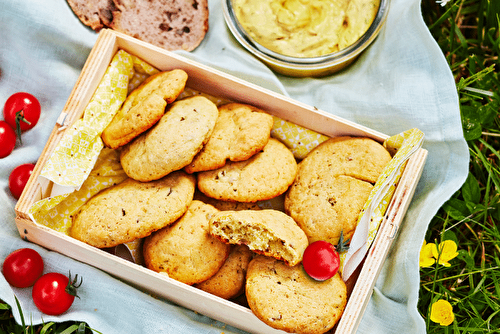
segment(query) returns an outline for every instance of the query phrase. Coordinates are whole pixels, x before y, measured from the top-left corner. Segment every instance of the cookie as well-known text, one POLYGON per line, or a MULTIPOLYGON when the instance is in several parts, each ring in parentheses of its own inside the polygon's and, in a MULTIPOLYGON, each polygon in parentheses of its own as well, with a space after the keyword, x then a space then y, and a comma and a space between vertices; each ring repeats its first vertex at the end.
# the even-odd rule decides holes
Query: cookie
POLYGON ((70 236, 98 248, 106 248, 115 246, 148 236, 153 232, 173 222, 184 214, 192 200, 195 188, 195 177, 180 170, 156 181, 144 184, 129 178, 116 185, 100 192, 87 201, 74 216, 70 232, 70 236))
POLYGON ((220 211, 228 211, 251 210, 260 210, 260 206, 256 203, 246 202, 237 202, 223 201, 212 198, 207 196, 201 192, 195 189, 194 199, 199 200, 205 203, 213 206, 220 211))
POLYGON ((250 105, 235 103, 231 103, 219 107, 219 115, 214 130, 210 139, 200 152, 195 157, 191 163, 185 167, 185 171, 189 173, 218 169, 226 164, 226 160, 233 161, 242 161, 248 159, 263 148, 267 143, 270 137, 270 132, 273 125, 273 120, 272 116, 250 105))
POLYGON ((253 253, 246 245, 237 245, 232 248, 230 253, 223 265, 216 274, 207 280, 195 285, 198 288, 204 291, 225 299, 231 299, 240 295, 244 292, 246 277, 246 272, 248 264, 253 257, 253 253))
POLYGON ((227 201, 248 202, 254 202, 271 199, 284 193, 293 182, 297 171, 297 163, 293 155, 284 144, 274 138, 270 138, 268 142, 261 152, 254 155, 249 159, 244 161, 236 162, 228 161, 226 165, 216 170, 200 172, 198 174, 198 189, 208 196, 214 198, 227 201))
POLYGON ((187 73, 179 68, 171 71, 160 72, 147 78, 141 85, 131 92, 116 115, 104 130, 101 136, 104 143, 107 147, 115 149, 128 143, 155 124, 164 114, 166 106, 174 101, 184 89, 187 79, 187 73))
POLYGON ((223 241, 232 244, 245 244, 254 252, 270 256, 284 261, 290 265, 294 265, 300 262, 304 251, 308 245, 307 237, 291 217, 280 211, 271 209, 261 210, 221 211, 212 217, 209 222, 210 234, 223 241))
POLYGON ((368 138, 338 137, 327 140, 318 146, 303 160, 299 163, 296 180, 287 193, 285 199, 285 210, 307 234, 310 243, 319 240, 325 240, 335 245, 339 241, 341 230, 346 240, 350 239, 355 231, 358 217, 379 175, 385 166, 391 159, 390 155, 382 145, 368 138))
POLYGON ((214 128, 218 115, 218 110, 214 103, 202 96, 196 96, 173 102, 162 118, 148 132, 144 133, 122 148, 120 158, 123 169, 128 176, 134 179, 145 182, 158 179, 174 171, 181 169, 191 162, 194 157, 208 140, 214 128))
POLYGON ((335 326, 343 312, 347 301, 345 284, 338 273, 332 278, 322 282, 311 279, 305 272, 302 265, 289 266, 280 261, 264 256, 257 256, 250 263, 247 269, 246 294, 249 307, 258 318, 273 328, 295 333, 306 333, 310 334, 325 333, 335 326))
POLYGON ((219 211, 208 204, 193 200, 186 213, 174 223, 154 233, 144 240, 143 251, 145 266, 157 272, 165 272, 170 277, 186 284, 191 285, 205 281, 217 273, 224 263, 229 254, 231 246, 220 241, 209 234, 208 222, 211 216, 219 211))
POLYGON ((307 156, 301 163, 301 168, 305 171, 301 174, 314 173, 309 175, 309 179, 313 179, 327 173, 330 175, 345 175, 374 184, 383 169, 391 159, 389 152, 379 143, 369 138, 363 137, 342 136, 331 138, 322 143, 311 152, 307 156))

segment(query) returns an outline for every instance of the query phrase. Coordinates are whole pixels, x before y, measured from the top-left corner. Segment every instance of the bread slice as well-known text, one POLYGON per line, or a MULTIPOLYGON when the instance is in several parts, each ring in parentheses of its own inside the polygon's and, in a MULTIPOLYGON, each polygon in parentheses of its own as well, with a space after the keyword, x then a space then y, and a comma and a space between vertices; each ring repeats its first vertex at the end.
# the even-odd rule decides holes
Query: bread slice
POLYGON ((154 2, 146 0, 66 0, 75 14, 85 24, 97 32, 103 28, 111 28, 141 40, 168 50, 181 50, 192 51, 200 44, 208 30, 208 20, 209 16, 208 5, 208 0, 190 0, 186 1, 174 0, 159 0, 154 2))
POLYGON ((208 29, 208 0, 192 0, 186 1, 172 0, 146 1, 114 0, 117 10, 113 12, 113 20, 110 25, 111 28, 168 50, 183 50, 190 51, 196 48, 203 39, 208 29))
POLYGON ((112 12, 116 9, 113 0, 93 0, 89 1, 83 0, 67 0, 70 7, 74 13, 80 20, 80 21, 94 30, 98 31, 104 27, 109 25, 113 18, 112 12))

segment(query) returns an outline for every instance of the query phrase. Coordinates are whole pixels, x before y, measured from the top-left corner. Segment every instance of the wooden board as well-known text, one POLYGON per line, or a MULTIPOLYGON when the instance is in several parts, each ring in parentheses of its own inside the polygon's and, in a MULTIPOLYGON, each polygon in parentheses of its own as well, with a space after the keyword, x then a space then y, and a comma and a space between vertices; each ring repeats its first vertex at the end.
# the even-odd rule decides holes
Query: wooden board
MULTIPOLYGON (((120 49, 137 56, 161 70, 180 68, 188 73, 187 87, 216 96, 243 103, 252 104, 276 116, 329 136, 349 135, 370 137, 380 142, 386 139, 386 135, 330 114, 193 61, 112 30, 105 29, 100 32, 98 39, 62 112, 67 115, 66 122, 71 124, 82 116, 85 109, 115 53, 120 49)), ((30 219, 29 210, 33 203, 49 195, 42 192, 37 180, 42 168, 65 133, 56 124, 29 181, 16 206, 16 223, 21 237, 35 243, 101 269, 126 281, 139 288, 166 298, 185 307, 252 333, 283 333, 264 324, 247 308, 204 292, 99 249, 95 248, 49 228, 37 224, 30 219)), ((409 161, 394 195, 384 221, 359 273, 342 318, 332 333, 355 333, 361 319, 384 261, 410 203, 425 163, 427 151, 420 148, 409 161)))

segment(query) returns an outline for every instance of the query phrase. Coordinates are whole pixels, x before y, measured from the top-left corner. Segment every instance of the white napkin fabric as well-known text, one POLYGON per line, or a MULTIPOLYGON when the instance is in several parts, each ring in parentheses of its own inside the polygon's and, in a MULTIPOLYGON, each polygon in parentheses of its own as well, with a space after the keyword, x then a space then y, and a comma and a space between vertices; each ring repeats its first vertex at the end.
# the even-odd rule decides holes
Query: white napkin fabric
MULTIPOLYGON (((209 0, 210 18, 208 35, 195 51, 179 53, 244 79, 386 134, 391 135, 416 127, 425 133, 424 148, 429 151, 428 159, 414 198, 383 268, 357 333, 425 333, 425 324, 417 309, 419 286, 419 253, 429 222, 440 207, 464 182, 468 172, 468 148, 462 134, 458 99, 452 74, 443 55, 424 24, 418 0, 392 0, 386 24, 379 36, 354 64, 342 72, 322 78, 290 78, 275 74, 241 47, 231 35, 224 22, 220 0, 209 0)), ((42 116, 35 128, 24 133, 22 146, 18 145, 11 155, 0 160, 0 262, 12 251, 22 247, 32 247, 40 252, 46 263, 46 272, 53 271, 77 273, 85 279, 79 296, 68 312, 58 317, 40 314, 30 299, 31 289, 14 289, 0 276, 0 298, 12 306, 16 319, 20 322, 14 295, 20 300, 27 323, 74 320, 87 322, 92 328, 104 334, 121 333, 244 333, 237 329, 141 291, 99 270, 21 239, 15 225, 15 200, 8 190, 8 176, 16 165, 37 161, 98 35, 81 23, 64 0, 0 0, 0 101, 2 105, 12 93, 26 91, 38 97, 42 106, 42 116)))

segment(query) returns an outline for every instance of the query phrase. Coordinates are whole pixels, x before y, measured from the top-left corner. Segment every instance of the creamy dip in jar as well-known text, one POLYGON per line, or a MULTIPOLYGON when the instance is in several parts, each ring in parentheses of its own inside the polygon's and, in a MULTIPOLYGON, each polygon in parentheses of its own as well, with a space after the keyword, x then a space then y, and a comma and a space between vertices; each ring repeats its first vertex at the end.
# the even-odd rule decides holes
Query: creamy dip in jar
POLYGON ((343 49, 354 43, 368 30, 376 15, 380 4, 380 0, 232 0, 232 7, 241 26, 251 38, 264 47, 270 50, 283 55, 302 58, 323 56, 343 49))

